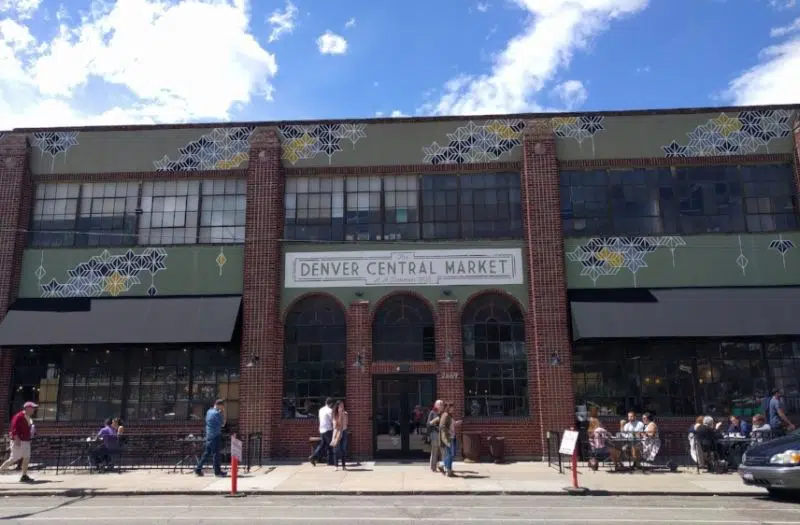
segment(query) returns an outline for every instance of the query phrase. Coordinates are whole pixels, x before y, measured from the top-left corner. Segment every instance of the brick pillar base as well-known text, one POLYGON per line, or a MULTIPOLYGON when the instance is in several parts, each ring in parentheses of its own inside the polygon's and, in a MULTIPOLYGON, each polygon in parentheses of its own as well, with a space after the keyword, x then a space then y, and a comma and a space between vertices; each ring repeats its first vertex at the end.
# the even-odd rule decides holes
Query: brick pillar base
POLYGON ((546 431, 561 430, 574 425, 574 400, 571 357, 571 347, 567 308, 562 229, 560 218, 559 172, 555 138, 548 120, 529 122, 523 142, 523 168, 521 176, 524 227, 525 227, 529 293, 529 303, 526 318, 526 341, 529 363, 529 395, 533 413, 537 419, 539 431, 534 453, 542 453, 546 448, 546 431))
POLYGON ((373 457, 372 402, 372 377, 371 373, 372 353, 372 334, 369 301, 360 300, 351 304, 347 311, 346 393, 350 434, 352 442, 350 446, 353 457, 362 460, 373 457), (357 361, 361 363, 360 367, 356 366, 357 361))
MULTIPOLYGON (((0 213, 0 321, 4 318, 9 307, 16 297, 20 275, 22 256, 26 241, 26 231, 31 211, 32 186, 28 171, 28 160, 29 150, 25 134, 6 133, 0 135, 0 213)), ((14 356, 12 350, 2 349, 0 353, 0 428, 6 428, 9 420, 9 400, 13 371, 14 356)))
POLYGON ((281 252, 280 240, 283 234, 284 181, 279 138, 273 129, 258 128, 252 136, 247 175, 247 200, 246 219, 247 229, 244 246, 244 266, 241 365, 241 384, 240 431, 243 437, 256 432, 262 433, 262 454, 272 456, 276 428, 280 421, 283 383, 283 342, 280 312, 281 281, 281 252), (248 367, 252 360, 254 366, 248 367))
POLYGON ((795 184, 794 188, 795 198, 795 203, 796 211, 800 212, 800 116, 795 121, 793 129, 794 129, 794 168, 795 184))
POLYGON ((456 415, 459 419, 465 414, 464 399, 463 356, 460 315, 457 300, 439 300, 437 306, 437 312, 435 329, 436 347, 436 360, 438 365, 437 390, 437 397, 445 401, 455 403, 456 415))

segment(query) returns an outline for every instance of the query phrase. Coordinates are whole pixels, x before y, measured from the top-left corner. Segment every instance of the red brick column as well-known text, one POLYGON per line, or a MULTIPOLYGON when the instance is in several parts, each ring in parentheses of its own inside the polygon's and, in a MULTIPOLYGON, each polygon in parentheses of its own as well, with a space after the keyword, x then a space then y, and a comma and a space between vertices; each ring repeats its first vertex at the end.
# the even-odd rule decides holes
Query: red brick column
MULTIPOLYGON (((0 136, 0 199, 0 319, 4 318, 9 307, 16 297, 20 276, 22 255, 26 242, 26 231, 31 211, 32 186, 28 170, 28 160, 29 150, 26 135, 6 133, 0 136)), ((0 353, 0 428, 6 428, 9 417, 9 397, 13 372, 13 351, 2 349, 0 353)))
POLYGON ((464 377, 462 340, 460 314, 457 300, 438 300, 437 305, 437 310, 435 330, 436 348, 436 358, 438 371, 437 384, 437 397, 455 404, 457 419, 464 416, 464 377))
POLYGON ((252 134, 247 179, 246 235, 244 249, 243 308, 242 322, 240 431, 244 436, 253 432, 262 432, 262 453, 271 457, 274 447, 273 442, 281 416, 283 365, 283 345, 280 312, 282 250, 280 243, 283 233, 284 203, 284 175, 281 160, 281 148, 277 134, 273 129, 259 128, 252 134), (256 366, 246 367, 252 357, 256 366))
POLYGON ((372 376, 371 372, 372 354, 372 334, 370 304, 368 300, 359 300, 352 303, 347 310, 346 394, 349 419, 349 426, 352 442, 350 446, 353 457, 362 461, 373 456, 372 402, 372 376), (359 356, 362 364, 361 368, 354 366, 359 356))
POLYGON ((537 455, 546 449, 546 431, 570 427, 574 421, 574 401, 571 356, 571 345, 568 323, 563 237, 560 216, 559 172, 555 138, 548 120, 528 122, 523 144, 523 167, 521 179, 529 294, 528 310, 526 314, 526 343, 528 355, 529 397, 532 413, 537 420, 538 434, 533 449, 537 455), (554 366, 551 362, 556 355, 561 363, 554 366))

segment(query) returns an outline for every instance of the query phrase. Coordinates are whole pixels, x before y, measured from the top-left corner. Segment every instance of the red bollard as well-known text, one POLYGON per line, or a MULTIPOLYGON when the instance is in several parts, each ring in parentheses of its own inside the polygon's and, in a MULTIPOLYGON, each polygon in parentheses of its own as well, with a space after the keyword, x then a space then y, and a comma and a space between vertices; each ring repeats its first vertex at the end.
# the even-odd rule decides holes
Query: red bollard
POLYGON ((236 456, 232 456, 231 461, 231 496, 237 496, 238 470, 238 459, 236 456))
POLYGON ((579 489, 578 481, 577 464, 577 448, 573 451, 572 458, 572 483, 573 489, 579 489))

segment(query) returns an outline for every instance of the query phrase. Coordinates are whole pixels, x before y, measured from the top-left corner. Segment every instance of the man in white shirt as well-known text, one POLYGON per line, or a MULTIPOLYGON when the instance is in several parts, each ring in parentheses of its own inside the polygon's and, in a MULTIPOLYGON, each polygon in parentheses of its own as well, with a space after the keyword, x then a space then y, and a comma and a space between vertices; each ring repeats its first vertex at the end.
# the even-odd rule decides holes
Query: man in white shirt
POLYGON ((320 438, 322 438, 312 454, 308 459, 314 467, 324 452, 327 457, 327 464, 333 466, 334 464, 334 456, 330 446, 333 434, 333 406, 334 402, 332 398, 327 398, 324 405, 318 413, 320 438))
MULTIPOLYGON (((645 432, 645 427, 642 421, 637 421, 635 412, 632 411, 627 414, 627 422, 622 429, 623 438, 632 440, 639 437, 639 434, 645 432)), ((641 443, 637 441, 622 447, 623 453, 630 454, 635 464, 639 462, 641 454, 641 443)))

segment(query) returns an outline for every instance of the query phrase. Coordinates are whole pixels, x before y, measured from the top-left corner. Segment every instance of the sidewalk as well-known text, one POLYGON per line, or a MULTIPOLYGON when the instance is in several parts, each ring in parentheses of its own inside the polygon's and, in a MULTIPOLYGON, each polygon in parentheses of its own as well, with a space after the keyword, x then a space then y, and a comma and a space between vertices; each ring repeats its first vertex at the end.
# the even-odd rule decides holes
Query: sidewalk
MULTIPOLYGON (((498 465, 486 463, 476 464, 456 463, 457 478, 448 478, 431 472, 425 463, 406 464, 366 462, 346 471, 335 471, 333 467, 298 464, 259 468, 239 477, 239 491, 246 494, 287 495, 333 494, 510 494, 552 495, 565 493, 563 489, 571 483, 570 471, 560 474, 545 463, 525 462, 498 465)), ((231 484, 230 478, 218 479, 211 476, 197 477, 189 471, 174 473, 170 471, 132 471, 119 474, 89 474, 84 472, 63 474, 32 472, 37 484, 29 485, 19 484, 17 474, 0 475, 0 496, 39 495, 73 495, 92 494, 101 495, 172 494, 211 495, 229 493, 231 484)), ((766 495, 765 489, 745 486, 737 474, 698 474, 692 469, 683 469, 679 472, 625 473, 594 472, 582 467, 579 471, 579 484, 595 494, 636 495, 666 494, 673 495, 766 495)))

